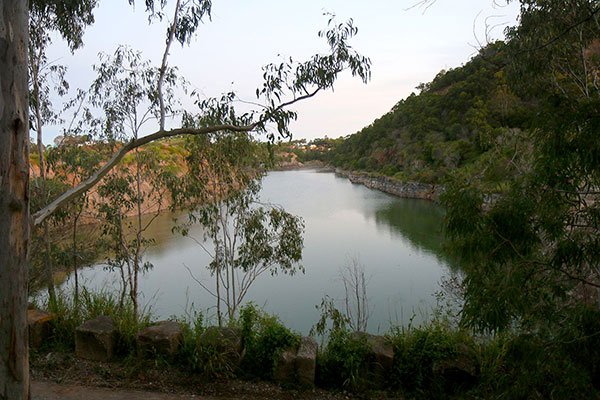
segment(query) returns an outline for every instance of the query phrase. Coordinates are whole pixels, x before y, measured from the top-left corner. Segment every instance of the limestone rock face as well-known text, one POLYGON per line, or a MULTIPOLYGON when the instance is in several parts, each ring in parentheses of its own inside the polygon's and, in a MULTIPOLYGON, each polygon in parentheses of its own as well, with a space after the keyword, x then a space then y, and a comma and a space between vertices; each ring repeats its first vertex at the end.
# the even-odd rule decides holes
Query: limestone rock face
POLYGON ((44 311, 33 309, 29 309, 27 312, 28 327, 29 333, 29 344, 31 348, 36 348, 42 345, 50 336, 52 332, 52 315, 44 311))
POLYGON ((171 321, 162 321, 154 325, 141 330, 136 337, 138 354, 143 357, 158 354, 166 356, 172 356, 178 349, 182 339, 182 329, 179 323, 171 321))
MULTIPOLYGON (((353 183, 362 184, 367 187, 400 197, 407 198, 417 198, 438 201, 440 195, 444 193, 445 189, 443 186, 417 182, 403 182, 387 176, 373 177, 366 173, 347 171, 340 169, 335 169, 336 174, 346 177, 353 183)), ((415 164, 412 168, 419 168, 415 164)))
POLYGON ((312 337, 302 337, 300 345, 297 349, 290 349, 283 352, 277 359, 273 377, 277 381, 284 383, 298 383, 304 386, 313 387, 315 381, 316 363, 318 344, 312 337))
POLYGON ((99 361, 108 361, 114 356, 114 352, 117 336, 117 331, 111 318, 107 316, 100 316, 96 318, 85 322, 76 329, 75 337, 76 351, 76 355, 82 358, 99 361))

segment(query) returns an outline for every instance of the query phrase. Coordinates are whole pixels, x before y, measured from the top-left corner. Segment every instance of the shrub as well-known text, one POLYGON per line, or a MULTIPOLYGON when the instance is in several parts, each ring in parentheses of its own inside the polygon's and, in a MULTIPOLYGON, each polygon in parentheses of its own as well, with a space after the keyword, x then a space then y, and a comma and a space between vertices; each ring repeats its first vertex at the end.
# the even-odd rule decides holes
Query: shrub
POLYGON ((461 343, 473 348, 472 338, 464 332, 452 330, 446 323, 441 320, 436 319, 429 324, 415 329, 411 326, 404 328, 393 328, 390 337, 394 350, 394 357, 393 368, 390 378, 392 388, 413 396, 428 398, 441 398, 448 387, 441 377, 434 377, 433 368, 435 363, 441 361, 449 359, 457 355, 457 346, 461 343))
POLYGON ((182 327, 182 332, 183 336, 181 345, 175 358, 175 366, 189 372, 198 373, 209 379, 227 379, 233 376, 235 366, 230 357, 224 356, 221 349, 202 340, 202 337, 207 328, 203 325, 203 313, 193 311, 185 318, 178 320, 182 327))
POLYGON ((342 388, 355 391, 358 391, 365 387, 361 377, 361 368, 366 360, 369 349, 366 335, 361 336, 357 336, 344 327, 330 332, 326 347, 317 361, 317 385, 330 388, 342 388))
POLYGON ((353 390, 360 390, 363 386, 360 377, 360 370, 366 358, 369 348, 367 344, 367 337, 354 335, 349 328, 349 319, 345 314, 336 308, 332 299, 326 296, 317 308, 321 308, 321 315, 319 321, 311 330, 311 334, 316 334, 327 340, 326 346, 322 345, 321 353, 317 360, 317 384, 324 387, 335 388, 343 388, 353 390))
POLYGON ((278 355, 286 349, 297 347, 300 345, 300 335, 292 332, 282 324, 276 316, 269 315, 257 309, 254 304, 250 303, 241 308, 238 323, 242 330, 242 334, 245 350, 245 354, 241 364, 240 370, 245 377, 265 379, 268 380, 272 379, 276 360, 278 355))
POLYGON ((496 339, 484 347, 482 352, 481 373, 481 382, 474 392, 479 397, 494 399, 506 398, 517 399, 539 398, 558 399, 581 398, 597 398, 587 370, 576 363, 556 340, 548 341, 542 340, 539 335, 527 334, 518 335, 507 335, 496 339))

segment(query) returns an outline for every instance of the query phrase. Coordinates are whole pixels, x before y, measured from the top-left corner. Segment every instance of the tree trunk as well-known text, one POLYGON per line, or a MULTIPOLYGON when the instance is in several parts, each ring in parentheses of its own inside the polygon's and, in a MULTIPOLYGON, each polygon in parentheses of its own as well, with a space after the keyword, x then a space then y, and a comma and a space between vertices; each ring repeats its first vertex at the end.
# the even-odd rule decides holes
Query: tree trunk
MULTIPOLYGON (((54 306, 56 303, 56 296, 53 279, 51 246, 49 238, 50 234, 47 220, 44 223, 44 234, 43 240, 45 252, 44 259, 43 273, 45 278, 49 299, 49 304, 54 306)), ((45 182, 42 182, 42 185, 45 186, 45 182)), ((44 194, 45 190, 42 191, 44 194)))
MULTIPOLYGON (((44 149, 42 131, 43 121, 41 115, 41 106, 39 82, 39 72, 41 55, 36 58, 32 56, 32 64, 34 64, 32 69, 33 87, 33 95, 35 103, 35 112, 37 136, 37 146, 40 168, 39 175, 40 173, 41 197, 46 202, 48 197, 44 156, 44 149)), ((45 254, 43 266, 50 304, 55 304, 56 300, 56 296, 54 287, 51 256, 51 250, 50 237, 48 229, 48 223, 44 222, 44 230, 43 241, 46 254, 45 254)), ((40 55, 43 51, 43 46, 40 46, 40 55)))
POLYGON ((72 237, 73 245, 73 266, 74 272, 75 292, 74 294, 75 310, 77 314, 79 311, 79 295, 78 272, 78 255, 77 228, 78 221, 80 217, 83 210, 83 203, 79 209, 78 209, 73 221, 73 233, 72 237))
POLYGON ((28 2, 24 0, 5 0, 0 5, 0 124, 1 128, 0 151, 0 399, 29 399, 28 339, 26 322, 29 224, 29 186, 28 89, 27 67, 28 53, 28 2))

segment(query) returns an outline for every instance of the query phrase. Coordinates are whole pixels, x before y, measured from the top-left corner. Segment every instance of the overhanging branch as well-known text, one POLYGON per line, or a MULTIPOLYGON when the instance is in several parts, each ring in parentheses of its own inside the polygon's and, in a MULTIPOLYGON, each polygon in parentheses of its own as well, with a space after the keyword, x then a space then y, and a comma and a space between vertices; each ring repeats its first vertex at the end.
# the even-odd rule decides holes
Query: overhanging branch
POLYGON ((194 135, 201 135, 221 131, 247 132, 253 130, 258 123, 254 123, 249 125, 239 126, 225 124, 196 129, 190 128, 180 128, 167 131, 161 130, 147 136, 131 140, 126 144, 105 164, 86 180, 64 193, 48 205, 33 215, 33 223, 35 227, 40 224, 60 207, 74 198, 85 192, 97 184, 111 169, 115 167, 128 152, 134 149, 156 140, 185 134, 194 135))

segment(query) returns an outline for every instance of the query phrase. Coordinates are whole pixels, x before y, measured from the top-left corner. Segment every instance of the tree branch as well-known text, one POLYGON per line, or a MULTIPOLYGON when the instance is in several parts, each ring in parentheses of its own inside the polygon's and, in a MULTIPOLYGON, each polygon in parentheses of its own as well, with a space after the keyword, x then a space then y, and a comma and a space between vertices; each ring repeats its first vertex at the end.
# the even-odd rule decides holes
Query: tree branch
POLYGON ((167 59, 169 54, 169 50, 172 43, 177 26, 178 14, 180 6, 180 0, 177 0, 175 7, 174 17, 171 25, 168 31, 168 35, 162 60, 161 66, 159 70, 159 77, 157 87, 158 96, 160 108, 160 130, 164 130, 165 124, 165 108, 162 90, 165 74, 167 67, 167 59))
POLYGON ((253 130, 259 122, 248 125, 240 126, 225 124, 196 129, 188 128, 183 128, 173 129, 168 131, 160 130, 150 135, 142 137, 137 139, 133 139, 123 146, 110 160, 87 179, 77 186, 69 190, 64 193, 51 203, 33 215, 33 222, 34 226, 38 226, 55 211, 66 203, 88 190, 98 183, 113 167, 117 165, 128 152, 153 141, 164 138, 187 134, 194 135, 201 135, 221 131, 247 132, 253 130))

